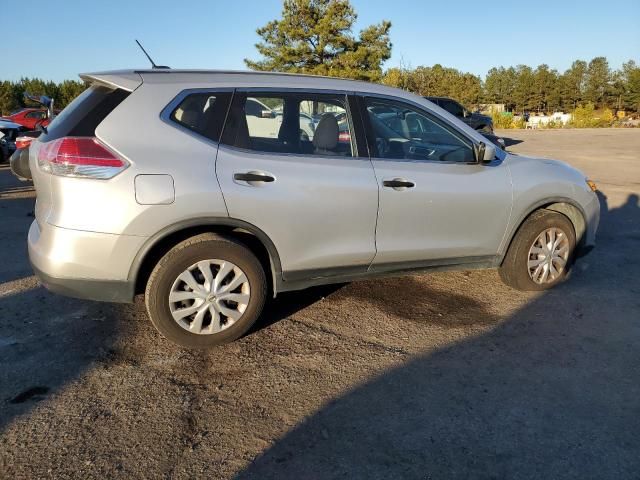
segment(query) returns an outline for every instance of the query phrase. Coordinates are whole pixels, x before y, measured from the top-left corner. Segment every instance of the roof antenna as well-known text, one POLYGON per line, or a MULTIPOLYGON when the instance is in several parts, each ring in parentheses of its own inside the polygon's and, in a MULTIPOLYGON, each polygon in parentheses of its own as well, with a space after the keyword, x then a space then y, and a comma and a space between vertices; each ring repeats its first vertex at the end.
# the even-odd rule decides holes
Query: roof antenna
POLYGON ((155 63, 144 48, 140 42, 137 39, 135 40, 137 44, 143 52, 150 62, 152 66, 152 69, 170 69, 170 67, 166 66, 159 66, 155 64, 155 63))

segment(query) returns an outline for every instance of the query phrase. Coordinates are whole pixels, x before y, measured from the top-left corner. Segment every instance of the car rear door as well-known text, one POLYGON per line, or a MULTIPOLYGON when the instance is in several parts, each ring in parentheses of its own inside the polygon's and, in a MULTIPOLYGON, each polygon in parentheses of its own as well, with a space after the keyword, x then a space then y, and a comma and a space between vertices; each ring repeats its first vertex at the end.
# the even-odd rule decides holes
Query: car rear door
POLYGON ((318 93, 311 91, 282 92, 263 90, 236 90, 217 155, 216 170, 230 217, 248 222, 263 231, 273 242, 279 254, 285 281, 364 272, 375 255, 375 228, 378 204, 378 188, 371 162, 367 155, 361 157, 355 137, 347 95, 343 93, 318 93), (260 123, 251 120, 246 104, 255 100, 274 111, 273 118, 262 118, 260 123), (307 119, 314 116, 320 120, 311 128, 307 119), (273 122, 272 128, 264 123, 273 122))
POLYGON ((512 190, 508 168, 498 159, 489 164, 475 164, 472 142, 456 129, 417 105, 390 98, 364 97, 361 102, 374 167, 380 190, 380 203, 376 234, 377 253, 372 265, 374 269, 389 265, 409 267, 413 264, 425 264, 483 262, 494 258, 505 233, 512 203, 512 190))

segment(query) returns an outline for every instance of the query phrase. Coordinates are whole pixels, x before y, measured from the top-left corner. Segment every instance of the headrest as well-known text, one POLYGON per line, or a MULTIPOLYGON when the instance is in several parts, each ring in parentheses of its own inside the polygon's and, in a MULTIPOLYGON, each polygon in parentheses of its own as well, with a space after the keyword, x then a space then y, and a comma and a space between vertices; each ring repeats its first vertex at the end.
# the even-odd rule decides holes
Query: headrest
POLYGON ((181 122, 193 128, 196 128, 200 118, 200 114, 194 110, 183 110, 179 119, 177 114, 176 118, 181 122))
POLYGON ((336 148, 339 138, 339 131, 338 122, 334 115, 330 113, 327 113, 322 116, 320 121, 315 130, 313 140, 313 144, 316 148, 326 150, 332 150, 336 148))

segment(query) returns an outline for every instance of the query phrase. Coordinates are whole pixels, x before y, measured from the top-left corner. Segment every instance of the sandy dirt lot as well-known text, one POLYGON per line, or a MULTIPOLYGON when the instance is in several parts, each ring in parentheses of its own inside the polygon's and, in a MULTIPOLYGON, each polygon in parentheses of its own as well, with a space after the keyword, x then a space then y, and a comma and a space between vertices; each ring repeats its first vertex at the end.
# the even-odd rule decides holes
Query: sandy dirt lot
POLYGON ((0 477, 10 479, 53 478, 211 478, 299 479, 358 478, 376 479, 511 478, 638 479, 640 465, 640 130, 505 131, 512 152, 559 158, 583 170, 602 189, 602 220, 596 249, 578 263, 569 282, 545 294, 518 293, 502 285, 495 271, 440 273, 355 283, 286 294, 271 303, 255 330, 241 340, 209 352, 190 352, 177 348, 159 336, 147 320, 141 300, 133 305, 111 305, 57 297, 40 287, 29 269, 25 241, 35 194, 0 168, 0 477))

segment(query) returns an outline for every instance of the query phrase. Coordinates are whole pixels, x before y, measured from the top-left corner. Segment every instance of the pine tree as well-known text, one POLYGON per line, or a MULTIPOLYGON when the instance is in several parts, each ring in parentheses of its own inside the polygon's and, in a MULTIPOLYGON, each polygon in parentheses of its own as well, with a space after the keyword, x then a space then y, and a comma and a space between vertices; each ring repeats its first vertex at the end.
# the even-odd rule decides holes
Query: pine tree
POLYGON ((274 20, 256 31, 263 40, 255 46, 263 58, 256 61, 245 59, 246 66, 255 70, 307 73, 376 81, 382 78, 382 63, 391 57, 391 45, 389 37, 391 22, 385 21, 368 27, 361 31, 358 39, 352 35, 352 28, 357 16, 353 8, 348 0, 285 0, 281 19, 274 20))

